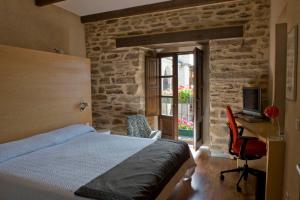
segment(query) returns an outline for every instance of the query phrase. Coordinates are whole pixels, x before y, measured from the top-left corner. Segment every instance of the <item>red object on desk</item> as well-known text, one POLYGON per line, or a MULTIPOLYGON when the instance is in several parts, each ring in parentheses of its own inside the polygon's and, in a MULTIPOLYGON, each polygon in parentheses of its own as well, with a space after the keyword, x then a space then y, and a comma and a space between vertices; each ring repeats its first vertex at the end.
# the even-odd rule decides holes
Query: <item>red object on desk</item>
POLYGON ((264 111, 264 113, 268 118, 273 119, 277 118, 279 115, 279 109, 275 106, 271 105, 273 106, 268 106, 264 111))

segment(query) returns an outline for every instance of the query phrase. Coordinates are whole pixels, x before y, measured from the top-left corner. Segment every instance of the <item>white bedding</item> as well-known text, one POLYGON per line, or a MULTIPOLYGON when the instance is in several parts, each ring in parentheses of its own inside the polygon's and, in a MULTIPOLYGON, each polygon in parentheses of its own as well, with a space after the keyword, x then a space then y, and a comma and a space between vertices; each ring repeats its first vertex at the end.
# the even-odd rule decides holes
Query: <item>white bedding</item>
MULTIPOLYGON (((30 140, 7 144, 0 144, 0 197, 12 199, 17 199, 15 194, 9 194, 9 190, 22 192, 22 187, 34 189, 36 187, 43 192, 55 190, 55 191, 76 199, 81 199, 73 194, 79 187, 87 183, 96 177, 102 174, 124 160, 154 142, 154 140, 148 139, 119 136, 96 133, 93 129, 80 127, 81 133, 76 132, 70 133, 70 126, 66 134, 65 129, 60 129, 59 133, 55 132, 56 137, 53 137, 53 133, 45 134, 46 140, 41 135, 36 139, 30 140), (38 145, 40 143, 44 143, 37 148, 32 148, 32 145, 38 145), (22 151, 17 149, 18 145, 23 147, 22 151), (19 190, 12 189, 17 186, 19 190), (7 184, 11 184, 9 187, 7 184)), ((60 199, 50 195, 42 199, 60 199)), ((27 196, 21 199, 27 199, 27 196)), ((23 192, 26 193, 26 188, 23 192)))

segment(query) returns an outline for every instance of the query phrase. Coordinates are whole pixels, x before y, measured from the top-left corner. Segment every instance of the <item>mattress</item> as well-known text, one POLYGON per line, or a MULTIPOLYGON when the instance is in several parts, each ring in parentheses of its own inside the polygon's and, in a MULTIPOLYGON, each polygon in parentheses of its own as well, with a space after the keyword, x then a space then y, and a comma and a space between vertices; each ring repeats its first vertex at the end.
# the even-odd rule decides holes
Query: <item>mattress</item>
MULTIPOLYGON (((19 182, 23 182, 34 186, 35 183, 48 190, 55 190, 62 193, 67 192, 72 194, 81 186, 85 184, 94 178, 102 174, 150 144, 155 140, 103 134, 91 130, 86 133, 80 134, 62 141, 57 144, 47 145, 18 155, 0 163, 0 182, 5 181, 19 182)), ((37 145, 44 138, 39 136, 38 140, 27 142, 32 145, 37 145)), ((0 186, 0 197, 7 192, 1 191, 4 187, 0 186)), ((47 137, 48 141, 52 139, 47 137)), ((1 152, 1 144, 0 151, 1 152)), ((1 161, 1 153, 0 154, 1 161)))
MULTIPOLYGON (((98 176, 106 172, 129 157, 156 141, 149 139, 105 134, 96 132, 93 128, 82 125, 74 125, 65 128, 42 134, 26 139, 15 142, 4 144, 0 144, 0 200, 26 199, 35 200, 39 199, 50 200, 83 200, 88 198, 76 196, 73 193, 79 188, 98 176)), ((186 170, 194 164, 193 159, 189 159, 174 176, 169 183, 161 193, 157 199, 165 199, 165 198, 184 174, 186 170)))

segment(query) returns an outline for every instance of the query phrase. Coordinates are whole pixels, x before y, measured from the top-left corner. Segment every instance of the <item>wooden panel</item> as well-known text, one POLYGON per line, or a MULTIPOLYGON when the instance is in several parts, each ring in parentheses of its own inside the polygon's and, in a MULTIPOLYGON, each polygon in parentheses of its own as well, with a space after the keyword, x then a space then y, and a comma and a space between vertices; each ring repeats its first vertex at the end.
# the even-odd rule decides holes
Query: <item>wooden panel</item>
POLYGON ((276 39, 275 44, 275 53, 274 84, 274 96, 273 94, 274 100, 274 105, 275 105, 279 108, 280 112, 279 120, 282 133, 284 130, 285 122, 284 124, 285 116, 285 109, 286 87, 286 76, 287 54, 287 25, 288 24, 285 23, 281 24, 276 24, 276 30, 275 34, 276 39))
POLYGON ((283 183, 284 163, 285 146, 285 142, 281 140, 268 140, 267 147, 268 152, 267 153, 267 159, 266 180, 266 184, 265 199, 268 200, 280 200, 282 199, 283 187, 282 188, 283 183))
POLYGON ((238 26, 224 27, 216 28, 204 29, 188 31, 175 32, 159 34, 151 35, 146 35, 130 37, 116 38, 116 48, 124 47, 128 47, 148 45, 179 42, 198 41, 206 41, 214 39, 231 38, 239 37, 243 37, 243 26, 242 25, 238 26))
POLYGON ((81 17, 81 21, 84 23, 96 21, 100 20, 104 20, 129 16, 137 15, 154 12, 163 11, 182 8, 197 6, 213 4, 218 3, 228 2, 233 0, 172 0, 170 1, 162 2, 151 4, 140 6, 133 7, 124 9, 106 12, 89 15, 81 17))
POLYGON ((194 78, 194 84, 196 87, 194 88, 196 96, 196 98, 194 104, 194 108, 196 108, 196 114, 194 124, 195 124, 194 137, 194 148, 197 150, 202 145, 203 139, 203 115, 204 117, 203 100, 203 53, 200 49, 196 48, 195 47, 194 54, 194 69, 196 76, 196 78, 194 78))
POLYGON ((43 6, 56 3, 58 2, 65 1, 63 0, 35 0, 35 4, 38 6, 43 6))
POLYGON ((157 58, 150 57, 146 57, 145 62, 145 112, 147 116, 158 116, 159 114, 159 67, 157 58))
POLYGON ((86 59, 57 54, 38 51, 0 45, 0 78, 1 82, 0 87, 0 143, 23 138, 39 133, 76 123, 92 123, 91 110, 91 91, 90 68, 90 61, 86 59), (80 112, 79 105, 81 100, 88 102, 89 106, 85 111, 80 112))
POLYGON ((164 116, 160 116, 159 119, 159 127, 164 137, 171 138, 169 139, 174 139, 174 136, 176 132, 174 124, 174 117, 164 116))
POLYGON ((146 116, 158 116, 159 114, 159 93, 158 88, 149 87, 146 91, 147 91, 146 104, 146 116))

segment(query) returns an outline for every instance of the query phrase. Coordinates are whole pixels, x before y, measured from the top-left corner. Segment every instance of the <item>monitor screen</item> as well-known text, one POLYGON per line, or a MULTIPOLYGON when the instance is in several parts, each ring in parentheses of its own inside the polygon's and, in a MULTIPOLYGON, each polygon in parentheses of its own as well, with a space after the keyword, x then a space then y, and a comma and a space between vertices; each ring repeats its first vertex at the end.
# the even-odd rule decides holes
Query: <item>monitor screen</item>
POLYGON ((256 87, 244 87, 243 90, 243 112, 250 114, 259 115, 261 114, 261 89, 256 87))

